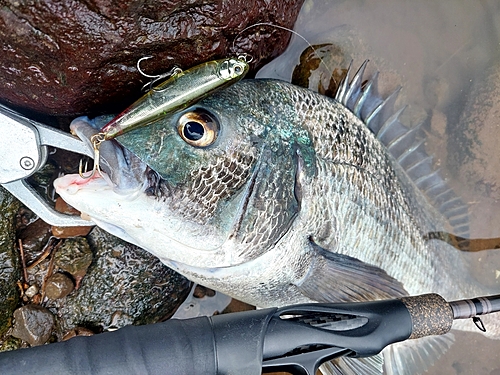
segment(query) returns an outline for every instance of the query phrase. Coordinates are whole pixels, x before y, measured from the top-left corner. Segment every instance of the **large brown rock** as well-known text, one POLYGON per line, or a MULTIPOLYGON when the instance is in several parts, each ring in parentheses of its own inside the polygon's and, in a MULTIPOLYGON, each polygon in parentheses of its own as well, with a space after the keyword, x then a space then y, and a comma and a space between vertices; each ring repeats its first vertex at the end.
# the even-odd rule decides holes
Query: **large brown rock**
POLYGON ((135 69, 138 58, 148 55, 155 57, 144 63, 144 69, 152 73, 164 72, 176 65, 185 69, 207 60, 245 52, 254 57, 253 67, 257 68, 283 51, 291 34, 280 29, 263 26, 252 28, 239 35, 242 30, 255 23, 266 22, 292 28, 303 0, 180 0, 166 1, 144 0, 128 0, 117 2, 106 0, 48 0, 44 1, 6 0, 0 8, 0 43, 1 47, 0 70, 0 102, 50 115, 63 115, 92 114, 121 110, 139 95, 139 89, 145 81, 135 69))
POLYGON ((30 304, 21 307, 15 310, 14 313, 15 323, 12 332, 12 336, 19 338, 27 342, 32 346, 36 346, 44 344, 50 337, 55 323, 54 315, 47 309, 39 305, 30 304))

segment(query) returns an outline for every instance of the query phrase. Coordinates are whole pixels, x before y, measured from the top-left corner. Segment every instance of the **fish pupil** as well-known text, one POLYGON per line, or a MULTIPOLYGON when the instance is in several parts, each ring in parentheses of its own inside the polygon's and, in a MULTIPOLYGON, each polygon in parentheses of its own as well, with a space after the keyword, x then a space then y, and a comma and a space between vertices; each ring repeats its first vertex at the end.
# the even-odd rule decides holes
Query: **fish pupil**
POLYGON ((204 134, 204 127, 199 123, 194 121, 190 121, 185 124, 183 131, 183 133, 186 139, 188 139, 192 141, 196 141, 202 138, 204 134))

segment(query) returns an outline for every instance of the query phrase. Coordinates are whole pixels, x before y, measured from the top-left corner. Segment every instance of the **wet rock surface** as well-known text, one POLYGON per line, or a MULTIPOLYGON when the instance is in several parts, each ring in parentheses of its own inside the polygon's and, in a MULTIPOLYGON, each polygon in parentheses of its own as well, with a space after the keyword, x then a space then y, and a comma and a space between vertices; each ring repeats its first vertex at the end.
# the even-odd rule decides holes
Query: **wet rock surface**
POLYGON ((169 316, 188 294, 190 282, 165 266, 156 258, 143 250, 116 238, 96 227, 88 237, 89 245, 92 250, 93 261, 82 280, 80 287, 66 297, 47 301, 46 306, 57 313, 58 321, 58 337, 76 327, 85 327, 97 332, 111 328, 119 328, 129 324, 149 324, 169 316))
MULTIPOLYGON (((32 218, 31 213, 23 207, 17 215, 19 204, 5 192, 5 202, 14 204, 10 214, 8 209, 2 212, 1 220, 12 223, 3 227, 9 230, 3 236, 9 240, 4 242, 13 261, 1 254, 4 266, 0 273, 3 278, 0 282, 2 331, 0 335, 0 351, 41 344, 49 340, 58 341, 79 335, 88 335, 133 324, 149 324, 165 319, 172 315, 188 294, 190 289, 190 282, 165 266, 154 257, 145 251, 118 239, 96 227, 89 236, 64 239, 50 238, 39 246, 43 250, 41 255, 37 247, 15 249, 14 222, 25 229, 37 221, 26 222, 25 218, 32 218), (32 260, 24 270, 19 259, 21 253, 32 260), (15 326, 11 328, 11 321, 15 320, 15 326)), ((33 238, 25 236, 26 242, 41 240, 37 230, 22 233, 33 233, 33 238)))
POLYGON ((15 249, 15 231, 14 226, 16 216, 20 203, 0 186, 0 336, 10 327, 13 310, 17 307, 19 298, 19 291, 16 284, 21 275, 18 254, 15 249))
POLYGON ((326 43, 324 44, 310 46, 303 51, 300 57, 300 62, 294 69, 292 75, 291 82, 296 85, 310 89, 319 93, 330 97, 334 96, 341 81, 347 73, 347 68, 340 68, 349 65, 348 58, 340 46, 332 44, 326 43))
POLYGON ((55 322, 53 314, 47 309, 41 306, 30 304, 17 309, 14 312, 15 323, 12 332, 12 336, 24 340, 32 346, 42 345, 50 338, 55 322))
POLYGON ((140 95, 139 90, 143 83, 135 65, 139 58, 149 55, 155 56, 145 64, 146 71, 153 73, 165 72, 176 65, 185 69, 208 60, 246 52, 254 57, 253 67, 257 68, 283 51, 290 37, 288 32, 276 28, 262 27, 253 28, 239 35, 247 27, 257 23, 266 22, 292 28, 303 0, 271 0, 223 1, 207 0, 157 2, 150 0, 129 0, 116 4, 103 0, 85 1, 79 0, 49 1, 40 2, 5 1, 0 9, 0 43, 2 54, 0 78, 4 83, 0 89, 0 98, 4 103, 50 115, 75 115, 101 112, 110 113, 124 108, 140 95))

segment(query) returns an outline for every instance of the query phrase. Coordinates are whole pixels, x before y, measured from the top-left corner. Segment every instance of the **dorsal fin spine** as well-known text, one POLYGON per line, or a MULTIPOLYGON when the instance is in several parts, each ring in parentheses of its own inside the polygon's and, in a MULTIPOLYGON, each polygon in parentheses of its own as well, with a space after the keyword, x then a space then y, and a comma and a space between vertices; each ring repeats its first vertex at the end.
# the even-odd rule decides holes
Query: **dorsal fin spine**
POLYGON ((410 157, 420 148, 424 145, 425 141, 424 139, 417 141, 410 147, 398 158, 398 162, 404 167, 407 163, 409 164, 410 162, 405 161, 412 158, 410 157))
POLYGON ((365 60, 354 76, 349 86, 349 88, 346 94, 346 107, 350 108, 354 108, 359 98, 361 92, 361 88, 363 76, 366 66, 369 60, 365 60))
POLYGON ((347 73, 339 86, 335 99, 349 109, 366 124, 366 125, 385 146, 415 184, 427 197, 432 204, 447 218, 452 225, 455 223, 460 226, 454 226, 456 235, 467 235, 468 229, 466 222, 467 207, 447 185, 446 181, 441 176, 439 170, 434 170, 431 156, 427 155, 425 148, 425 138, 419 124, 411 129, 401 123, 400 118, 406 107, 404 107, 394 113, 393 108, 401 88, 399 87, 384 99, 378 93, 378 71, 363 85, 363 77, 368 61, 364 61, 350 82, 352 62, 349 66, 347 73))
POLYGON ((346 75, 340 83, 335 96, 335 100, 336 100, 341 103, 341 104, 346 105, 346 93, 348 92, 349 82, 349 78, 352 65, 352 60, 348 68, 346 75))
POLYGON ((428 156, 420 160, 415 161, 411 166, 406 169, 406 172, 411 175, 420 167, 427 164, 428 163, 432 163, 433 156, 428 156))
POLYGON ((387 120, 388 115, 384 116, 387 111, 392 111, 392 107, 398 96, 401 89, 401 86, 394 91, 381 103, 374 109, 372 113, 369 114, 365 121, 366 125, 377 135, 380 128, 387 120))

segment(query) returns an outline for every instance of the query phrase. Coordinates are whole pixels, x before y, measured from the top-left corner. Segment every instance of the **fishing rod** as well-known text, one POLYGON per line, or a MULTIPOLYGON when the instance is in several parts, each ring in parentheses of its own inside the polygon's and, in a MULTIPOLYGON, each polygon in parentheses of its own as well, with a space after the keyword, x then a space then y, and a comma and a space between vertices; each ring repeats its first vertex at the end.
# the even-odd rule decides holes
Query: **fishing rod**
POLYGON ((128 326, 118 330, 88 337, 76 337, 64 342, 0 353, 0 374, 105 374, 109 375, 146 374, 192 375, 235 374, 251 375, 274 371, 286 371, 299 375, 314 375, 319 366, 326 361, 343 356, 365 357, 377 354, 388 345, 404 340, 448 333, 451 328, 453 320, 473 318, 479 329, 485 329, 478 316, 500 311, 500 295, 448 302, 435 293, 418 296, 371 302, 315 304, 306 304, 249 311, 183 320, 172 319, 165 322, 143 326, 128 326))

